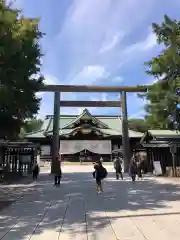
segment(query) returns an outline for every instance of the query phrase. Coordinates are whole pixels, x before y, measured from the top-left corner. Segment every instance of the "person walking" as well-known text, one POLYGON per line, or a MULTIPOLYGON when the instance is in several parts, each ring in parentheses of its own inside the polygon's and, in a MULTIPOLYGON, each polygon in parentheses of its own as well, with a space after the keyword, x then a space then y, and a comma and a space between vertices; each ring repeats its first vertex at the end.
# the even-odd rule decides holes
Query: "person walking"
POLYGON ((96 187, 97 193, 103 192, 104 191, 103 188, 102 180, 107 177, 107 172, 106 168, 104 168, 101 161, 100 160, 98 161, 94 164, 94 167, 95 171, 93 172, 93 176, 96 180, 96 187))
POLYGON ((135 158, 133 158, 131 162, 129 172, 133 182, 135 182, 136 178, 137 170, 137 166, 135 158))
POLYGON ((54 184, 55 186, 59 186, 60 185, 61 177, 62 177, 61 164, 59 157, 59 156, 58 154, 56 161, 53 171, 54 175, 54 184))
POLYGON ((37 180, 40 170, 39 166, 36 160, 35 162, 32 169, 33 180, 37 180))
POLYGON ((137 164, 137 173, 138 179, 141 179, 142 181, 142 166, 141 161, 138 161, 137 164))
POLYGON ((118 180, 120 176, 123 181, 122 167, 121 163, 122 165, 122 159, 119 157, 115 157, 113 162, 114 164, 114 168, 116 172, 116 179, 118 180))

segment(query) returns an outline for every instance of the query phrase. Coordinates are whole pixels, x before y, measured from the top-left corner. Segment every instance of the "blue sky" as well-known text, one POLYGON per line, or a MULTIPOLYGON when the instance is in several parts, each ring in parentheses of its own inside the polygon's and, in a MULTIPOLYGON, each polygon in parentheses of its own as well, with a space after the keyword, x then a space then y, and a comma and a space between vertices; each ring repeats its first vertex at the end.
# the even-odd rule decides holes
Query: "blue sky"
MULTIPOLYGON (((170 17, 178 19, 180 6, 180 0, 174 0, 172 1, 166 0, 70 0, 17 0, 13 2, 15 6, 22 9, 25 16, 30 17, 40 17, 40 30, 46 34, 41 41, 42 49, 44 56, 42 60, 42 70, 47 84, 78 84, 101 85, 128 85, 147 84, 153 82, 154 79, 146 75, 143 63, 149 60, 160 52, 160 47, 156 43, 156 39, 152 32, 151 27, 152 22, 160 23, 163 19, 164 14, 168 14, 170 17)), ((65 100, 118 100, 120 96, 118 94, 96 93, 85 93, 79 94, 71 93, 67 93, 60 96, 65 100)), ((128 94, 128 111, 129 117, 142 117, 144 114, 143 108, 144 102, 136 97, 136 93, 128 94)), ((53 113, 53 93, 42 93, 41 108, 39 114, 40 118, 53 113)), ((112 108, 93 108, 89 110, 95 114, 120 114, 120 109, 112 108)), ((75 114, 81 112, 83 109, 71 108, 61 108, 61 113, 75 114)))

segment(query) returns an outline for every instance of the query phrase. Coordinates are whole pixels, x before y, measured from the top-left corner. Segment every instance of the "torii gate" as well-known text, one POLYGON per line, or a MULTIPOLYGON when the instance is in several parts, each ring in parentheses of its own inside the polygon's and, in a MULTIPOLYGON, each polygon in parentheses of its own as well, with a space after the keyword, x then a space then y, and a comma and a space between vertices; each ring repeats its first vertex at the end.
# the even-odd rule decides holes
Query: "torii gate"
POLYGON ((127 172, 129 167, 130 159, 130 151, 128 131, 128 124, 127 107, 126 92, 147 92, 147 86, 98 86, 76 85, 44 85, 39 91, 46 92, 54 92, 54 107, 53 130, 52 153, 52 170, 55 165, 57 157, 59 153, 60 142, 59 135, 59 127, 60 107, 116 107, 120 107, 122 110, 122 139, 124 154, 124 171, 127 172), (93 92, 120 93, 120 97, 119 101, 60 101, 60 93, 63 92, 93 92))

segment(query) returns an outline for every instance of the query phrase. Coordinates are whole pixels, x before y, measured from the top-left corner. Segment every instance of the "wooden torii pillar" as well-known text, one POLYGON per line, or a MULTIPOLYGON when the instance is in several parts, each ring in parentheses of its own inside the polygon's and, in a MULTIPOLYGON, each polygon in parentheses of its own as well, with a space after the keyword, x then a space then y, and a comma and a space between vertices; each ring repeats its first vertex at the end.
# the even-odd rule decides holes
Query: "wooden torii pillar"
POLYGON ((60 107, 60 92, 54 92, 54 100, 53 123, 53 131, 52 144, 51 153, 52 157, 51 168, 51 173, 55 173, 55 169, 57 165, 57 161, 59 154, 60 141, 59 134, 59 129, 60 107))
POLYGON ((122 142, 123 148, 124 166, 124 172, 128 172, 129 171, 130 157, 131 157, 130 150, 129 134, 128 131, 128 119, 127 106, 127 102, 126 93, 127 92, 123 91, 121 93, 121 101, 122 119, 122 142))
POLYGON ((121 107, 122 111, 122 139, 123 149, 124 155, 123 153, 124 159, 124 172, 128 172, 130 160, 130 147, 128 129, 127 105, 126 92, 122 90, 121 95, 121 101, 83 101, 85 102, 79 101, 62 101, 60 104, 60 92, 55 92, 54 95, 54 109, 53 128, 52 149, 52 166, 51 171, 53 174, 53 166, 56 166, 56 162, 59 152, 60 145, 59 130, 60 107, 60 106, 65 107, 71 107, 69 106, 78 107, 96 106, 105 107, 121 107))

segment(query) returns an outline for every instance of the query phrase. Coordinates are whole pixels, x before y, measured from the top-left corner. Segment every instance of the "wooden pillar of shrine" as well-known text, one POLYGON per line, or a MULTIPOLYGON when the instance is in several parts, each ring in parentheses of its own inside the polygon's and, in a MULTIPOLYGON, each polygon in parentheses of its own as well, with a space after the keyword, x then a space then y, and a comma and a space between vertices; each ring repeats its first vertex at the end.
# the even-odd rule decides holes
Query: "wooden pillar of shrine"
POLYGON ((130 145, 129 140, 128 125, 128 121, 127 104, 126 93, 127 92, 123 91, 121 93, 121 98, 122 120, 122 139, 123 149, 124 167, 124 172, 128 172, 129 168, 130 160, 130 145))
POLYGON ((55 173, 55 168, 58 166, 57 161, 59 154, 60 139, 59 138, 59 127, 60 109, 60 92, 55 92, 54 95, 54 106, 53 123, 53 129, 52 146, 52 158, 51 169, 51 173, 55 173))

